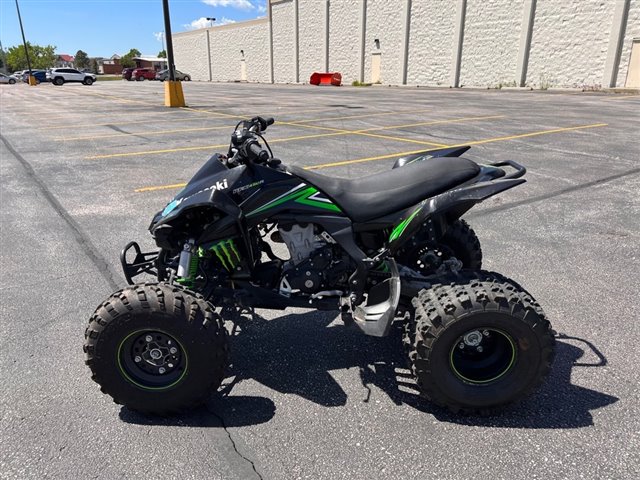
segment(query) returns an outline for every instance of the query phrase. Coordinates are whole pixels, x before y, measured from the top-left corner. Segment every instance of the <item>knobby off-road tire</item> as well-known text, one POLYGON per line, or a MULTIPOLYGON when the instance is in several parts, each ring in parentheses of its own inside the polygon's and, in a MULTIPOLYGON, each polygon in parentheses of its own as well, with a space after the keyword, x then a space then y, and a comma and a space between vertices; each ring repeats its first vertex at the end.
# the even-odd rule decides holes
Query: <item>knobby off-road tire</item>
POLYGON ((179 287, 162 283, 147 283, 128 287, 111 295, 92 315, 85 333, 84 350, 87 364, 92 371, 92 379, 100 385, 102 392, 110 395, 116 403, 146 414, 169 415, 194 407, 204 402, 221 385, 228 354, 227 338, 222 319, 202 296, 179 287))
POLYGON ((452 224, 443 237, 441 242, 452 250, 457 259, 462 262, 465 269, 478 270, 482 269, 482 251, 479 239, 473 230, 465 220, 459 219, 452 224))
POLYGON ((463 270, 456 275, 450 274, 429 289, 423 290, 412 301, 416 314, 405 324, 404 341, 411 368, 422 395, 434 403, 455 412, 470 414, 490 415, 523 398, 540 385, 549 372, 553 358, 555 341, 550 325, 538 303, 514 281, 492 272, 463 270))

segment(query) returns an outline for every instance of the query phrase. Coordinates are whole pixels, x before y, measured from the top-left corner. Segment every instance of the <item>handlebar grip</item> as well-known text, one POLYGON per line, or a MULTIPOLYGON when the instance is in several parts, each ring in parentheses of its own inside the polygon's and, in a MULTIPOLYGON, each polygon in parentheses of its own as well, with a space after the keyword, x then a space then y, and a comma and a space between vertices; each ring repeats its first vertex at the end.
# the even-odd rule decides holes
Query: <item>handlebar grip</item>
POLYGON ((256 143, 253 142, 248 145, 249 151, 255 163, 264 163, 268 161, 269 155, 267 151, 263 149, 256 143))
POLYGON ((273 117, 268 117, 264 119, 266 120, 265 121, 267 126, 274 124, 275 121, 273 117))

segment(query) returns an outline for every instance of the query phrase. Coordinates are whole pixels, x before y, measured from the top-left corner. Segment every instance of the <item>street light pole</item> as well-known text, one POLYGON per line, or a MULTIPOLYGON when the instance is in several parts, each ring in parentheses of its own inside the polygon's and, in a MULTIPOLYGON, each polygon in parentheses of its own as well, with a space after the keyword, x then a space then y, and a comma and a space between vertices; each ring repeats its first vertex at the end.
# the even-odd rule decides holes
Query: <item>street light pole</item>
POLYGON ((175 70, 172 39, 168 0, 162 0, 163 8, 165 31, 166 50, 168 63, 169 80, 165 82, 165 105, 172 107, 185 107, 185 102, 181 83, 175 80, 175 70))
POLYGON ((18 0, 15 0, 18 17, 21 31, 22 35, 25 52, 29 73, 29 85, 36 85, 34 77, 33 79, 29 54, 26 41, 20 12, 18 2, 18 0))
POLYGON ((206 20, 211 21, 211 23, 210 27, 213 27, 214 23, 216 20, 216 18, 210 17, 206 17, 206 20))

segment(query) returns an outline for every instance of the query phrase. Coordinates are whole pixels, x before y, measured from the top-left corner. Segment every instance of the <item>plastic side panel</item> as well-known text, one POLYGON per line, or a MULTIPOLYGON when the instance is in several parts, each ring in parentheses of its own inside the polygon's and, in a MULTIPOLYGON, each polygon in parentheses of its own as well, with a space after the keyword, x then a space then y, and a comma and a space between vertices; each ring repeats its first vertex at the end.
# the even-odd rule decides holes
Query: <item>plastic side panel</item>
POLYGON ((393 228, 388 241, 388 248, 393 253, 399 249, 421 226, 429 216, 465 204, 469 204, 465 211, 473 205, 498 193, 514 187, 526 181, 522 179, 504 179, 490 182, 482 182, 466 187, 448 191, 444 193, 426 200, 408 210, 401 220, 393 228))

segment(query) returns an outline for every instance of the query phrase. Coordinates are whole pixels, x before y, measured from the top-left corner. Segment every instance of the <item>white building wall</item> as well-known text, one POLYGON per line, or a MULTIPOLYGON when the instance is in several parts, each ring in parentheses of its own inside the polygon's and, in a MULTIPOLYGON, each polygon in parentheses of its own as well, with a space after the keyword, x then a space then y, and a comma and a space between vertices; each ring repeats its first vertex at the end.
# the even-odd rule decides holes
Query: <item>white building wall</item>
POLYGON ((269 82, 269 66, 268 23, 267 19, 262 19, 214 28, 210 29, 212 77, 213 81, 241 81, 241 61, 243 57, 241 50, 243 51, 247 74, 247 82, 269 82))
MULTIPOLYGON (((624 0, 537 0, 527 72, 527 84, 536 87, 598 87, 603 83, 616 3, 624 0)), ((329 71, 341 71, 345 85, 360 77, 361 59, 362 4, 366 1, 367 9, 364 51, 364 80, 371 81, 371 53, 381 52, 381 81, 385 84, 401 84, 403 79, 403 53, 407 0, 328 0, 329 4, 329 71), (380 50, 376 50, 374 39, 380 39, 380 50)), ((495 87, 516 81, 525 0, 467 0, 460 75, 460 84, 465 86, 495 87)), ((174 48, 177 68, 190 74, 193 80, 209 80, 209 64, 207 56, 207 30, 210 36, 211 68, 213 81, 239 81, 243 49, 249 81, 270 82, 269 18, 174 34, 174 48)), ((408 85, 450 86, 455 62, 454 54, 455 32, 460 0, 411 0, 407 76, 408 85)), ((298 0, 299 80, 307 83, 312 72, 325 70, 325 16, 327 0, 298 0)), ((273 69, 275 83, 295 82, 295 31, 294 0, 271 0, 273 40, 273 69)), ((640 0, 631 0, 618 69, 617 86, 625 85, 633 37, 640 37, 640 0)))
POLYGON ((539 87, 569 87, 598 86, 602 84, 616 0, 588 0, 572 1, 541 0, 537 2, 526 84, 539 87))
POLYGON ((640 38, 640 0, 631 0, 628 15, 628 19, 624 39, 621 56, 616 85, 620 87, 626 86, 625 85, 626 78, 629 65, 633 38, 640 38))
POLYGON ((206 30, 196 30, 198 31, 184 33, 173 36, 174 61, 177 69, 190 75, 192 80, 197 81, 209 81, 209 69, 207 59, 206 30))
MULTIPOLYGON (((274 73, 274 79, 275 83, 289 83, 295 81, 294 48, 294 9, 293 0, 280 0, 277 3, 272 1, 273 43, 274 73)), ((268 33, 265 39, 268 44, 268 33)), ((317 0, 313 3, 322 3, 317 0)), ((315 28, 322 28, 319 25, 315 28)))
POLYGON ((379 39, 380 43, 381 65, 380 80, 382 84, 401 84, 403 71, 402 49, 403 49, 406 0, 367 0, 367 17, 365 51, 365 82, 371 82, 371 69, 372 55, 376 50, 374 40, 379 39))
POLYGON ((322 72, 324 69, 324 43, 325 39, 324 20, 325 11, 324 2, 319 0, 312 1, 306 0, 299 0, 299 68, 300 82, 308 83, 312 73, 317 72, 322 72))
POLYGON ((449 85, 453 63, 453 51, 456 9, 454 0, 412 0, 407 80, 407 84, 432 86, 441 85, 449 85))
MULTIPOLYGON (((360 79, 360 36, 361 2, 357 0, 330 0, 329 53, 329 72, 341 72, 344 84, 350 84, 354 80, 360 79)), ((323 30, 323 23, 316 27, 323 30)), ((317 0, 313 3, 324 3, 317 0)))
POLYGON ((468 0, 467 4, 460 81, 461 86, 470 85, 479 86, 496 87, 501 84, 512 83, 516 81, 516 71, 521 29, 524 0, 468 0))

